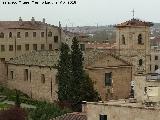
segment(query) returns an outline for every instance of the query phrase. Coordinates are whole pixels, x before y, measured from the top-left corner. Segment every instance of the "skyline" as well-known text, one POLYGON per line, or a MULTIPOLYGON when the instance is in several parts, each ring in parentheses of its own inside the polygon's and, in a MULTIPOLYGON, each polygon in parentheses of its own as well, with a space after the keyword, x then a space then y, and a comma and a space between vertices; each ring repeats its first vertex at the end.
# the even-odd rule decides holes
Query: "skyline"
MULTIPOLYGON (((35 20, 40 21, 44 18, 45 18, 47 23, 55 25, 58 25, 58 22, 61 21, 62 26, 66 26, 66 25, 70 27, 73 26, 95 26, 98 24, 99 26, 104 25, 117 24, 123 22, 132 18, 133 17, 133 13, 131 12, 134 8, 135 12, 135 18, 140 18, 138 19, 157 23, 160 22, 160 18, 158 15, 158 10, 160 2, 160 1, 156 0, 147 0, 149 1, 141 0, 142 1, 136 0, 133 1, 129 0, 123 0, 119 1, 115 0, 101 0, 101 3, 97 0, 76 0, 77 4, 73 5, 66 5, 68 4, 63 5, 57 4, 59 5, 41 5, 43 4, 35 5, 32 4, 28 5, 24 5, 20 4, 16 5, 3 5, 1 1, 0 6, 1 4, 0 10, 3 11, 2 15, 0 19, 2 21, 18 20, 20 16, 24 21, 27 21, 31 19, 31 17, 35 17, 35 20)), ((39 0, 39 2, 41 1, 42 2, 44 0, 39 0)), ((26 0, 30 2, 32 1, 30 0, 26 0)), ((55 1, 57 0, 53 0, 51 1, 55 1)), ((67 0, 63 0, 66 1, 67 3, 67 0)), ((14 0, 17 1, 19 0, 14 0)))

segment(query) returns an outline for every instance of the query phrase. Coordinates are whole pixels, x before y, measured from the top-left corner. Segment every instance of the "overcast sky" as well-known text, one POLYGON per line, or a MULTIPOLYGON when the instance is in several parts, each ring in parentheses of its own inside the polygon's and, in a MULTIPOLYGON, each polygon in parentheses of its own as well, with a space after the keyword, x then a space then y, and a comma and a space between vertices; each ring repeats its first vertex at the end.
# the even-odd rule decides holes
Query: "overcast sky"
MULTIPOLYGON (((48 5, 40 4, 44 1, 42 0, 34 0, 39 2, 38 6, 34 4, 33 3, 29 5, 22 5, 24 4, 18 2, 18 4, 16 5, 7 5, 9 4, 4 5, 1 1, 20 1, 18 0, 1 0, 0 3, 0 10, 1 15, 0 20, 18 20, 19 16, 21 16, 23 20, 30 20, 33 15, 37 21, 38 20, 41 21, 43 17, 44 18, 46 19, 46 22, 51 24, 58 25, 58 21, 62 21, 61 22, 64 27, 67 23, 68 26, 72 26, 97 25, 95 24, 101 25, 116 24, 132 18, 132 10, 135 9, 135 17, 140 19, 149 21, 154 22, 160 22, 160 0, 76 0, 78 4, 74 5, 62 4, 58 3, 56 6, 55 2, 60 2, 60 0, 45 0, 48 1, 55 3, 53 4, 48 5)), ((66 2, 71 0, 62 0, 63 2, 66 1, 66 2)), ((31 0, 24 0, 29 2, 33 1, 31 0)))

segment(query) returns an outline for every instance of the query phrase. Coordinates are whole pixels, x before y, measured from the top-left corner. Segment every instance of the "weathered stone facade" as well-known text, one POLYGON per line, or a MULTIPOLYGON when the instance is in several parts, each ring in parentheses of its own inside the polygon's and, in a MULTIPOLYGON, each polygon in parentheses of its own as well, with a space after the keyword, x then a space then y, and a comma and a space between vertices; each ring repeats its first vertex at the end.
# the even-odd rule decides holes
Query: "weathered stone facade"
POLYGON ((86 70, 91 78, 95 84, 95 87, 98 91, 102 99, 102 100, 117 99, 124 98, 128 98, 130 93, 130 86, 132 78, 132 66, 126 62, 117 58, 114 56, 106 53, 100 52, 99 55, 101 56, 96 55, 95 58, 97 60, 92 60, 91 63, 86 66, 86 70), (106 78, 107 77, 106 74, 109 74, 110 72, 111 74, 110 78, 106 78), (109 85, 106 83, 108 79, 110 79, 111 80, 109 85))
POLYGON ((7 82, 6 83, 7 77, 7 67, 5 66, 7 66, 4 62, 0 62, 0 85, 2 85, 6 86, 7 82))
POLYGON ((151 49, 151 59, 150 72, 152 73, 156 72, 154 71, 160 68, 160 50, 158 49, 151 49))
POLYGON ((142 74, 149 73, 150 71, 150 26, 154 25, 153 24, 149 22, 139 21, 141 20, 135 19, 133 17, 133 19, 117 25, 116 28, 116 34, 117 52, 120 58, 122 58, 127 61, 133 64, 133 74, 142 74))
POLYGON ((56 77, 57 69, 55 68, 57 63, 58 53, 54 51, 32 51, 34 52, 24 55, 20 56, 11 60, 7 63, 8 65, 7 87, 11 89, 17 89, 29 95, 31 98, 39 100, 43 100, 52 102, 55 100, 57 100, 57 88, 56 77))
POLYGON ((100 115, 107 115, 107 120, 159 120, 160 118, 160 108, 146 108, 140 104, 136 103, 131 103, 123 102, 118 102, 114 101, 116 102, 97 103, 87 103, 86 107, 85 105, 85 109, 87 116, 87 120, 98 120, 100 119, 100 115))
POLYGON ((135 94, 135 98, 136 98, 138 102, 146 103, 147 102, 156 103, 154 104, 159 105, 160 101, 160 74, 156 73, 152 73, 152 74, 143 75, 139 75, 135 76, 135 88, 134 86, 135 94))
POLYGON ((37 21, 32 17, 31 21, 24 21, 20 18, 19 17, 19 21, 0 21, 0 57, 1 61, 8 61, 13 58, 29 52, 35 50, 58 50, 61 43, 62 42, 72 43, 70 42, 71 40, 70 39, 66 41, 66 36, 67 36, 62 29, 60 22, 58 27, 56 26, 45 23, 45 22, 44 18, 43 21, 37 21))
POLYGON ((11 89, 17 89, 23 92, 32 98, 37 100, 48 101, 52 102, 55 100, 57 100, 57 92, 56 94, 57 89, 56 76, 57 70, 53 68, 37 66, 16 65, 15 65, 9 64, 8 67, 8 74, 7 87, 11 89), (25 79, 25 70, 28 70, 28 80, 25 79), (42 79, 43 79, 46 81, 42 81, 42 79), (13 78, 12 79, 12 74, 13 74, 13 78), (44 75, 44 78, 41 77, 44 75), (12 72, 13 70, 13 73, 12 72))

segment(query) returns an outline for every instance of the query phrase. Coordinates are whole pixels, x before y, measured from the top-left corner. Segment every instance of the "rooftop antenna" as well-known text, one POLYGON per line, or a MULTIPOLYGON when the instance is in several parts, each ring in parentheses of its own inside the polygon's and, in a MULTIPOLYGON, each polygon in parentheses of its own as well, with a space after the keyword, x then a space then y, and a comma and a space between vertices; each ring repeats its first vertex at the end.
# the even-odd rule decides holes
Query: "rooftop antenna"
POLYGON ((131 11, 133 14, 133 20, 135 15, 135 10, 134 9, 131 11))

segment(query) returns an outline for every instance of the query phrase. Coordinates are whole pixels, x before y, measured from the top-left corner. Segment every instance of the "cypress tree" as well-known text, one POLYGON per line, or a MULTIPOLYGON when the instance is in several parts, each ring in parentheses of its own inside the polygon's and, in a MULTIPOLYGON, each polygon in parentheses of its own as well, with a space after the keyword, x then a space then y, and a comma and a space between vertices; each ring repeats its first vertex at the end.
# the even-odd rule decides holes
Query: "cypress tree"
POLYGON ((94 88, 94 85, 92 81, 89 77, 89 75, 85 73, 83 65, 83 60, 84 60, 82 51, 80 50, 78 41, 76 37, 74 37, 73 40, 71 48, 72 48, 71 53, 67 44, 62 43, 61 48, 61 50, 58 63, 58 69, 57 78, 56 76, 58 83, 58 97, 59 101, 63 104, 69 103, 69 107, 71 104, 72 109, 78 111, 82 108, 80 108, 81 103, 83 100, 88 101, 97 101, 99 100, 99 96, 97 92, 94 88))
POLYGON ((56 78, 58 82, 58 97, 59 101, 70 101, 71 98, 70 95, 71 97, 70 92, 71 94, 70 89, 71 87, 70 86, 71 76, 72 78, 71 71, 71 61, 70 50, 67 44, 62 43, 61 46, 59 59, 58 64, 58 72, 56 78))
POLYGON ((87 74, 85 73, 83 65, 83 60, 84 60, 82 51, 80 50, 79 43, 76 37, 74 37, 73 40, 71 48, 72 48, 71 53, 72 69, 72 73, 73 79, 72 77, 73 83, 72 81, 73 91, 72 89, 73 95, 72 94, 74 102, 75 103, 79 103, 84 100, 87 101, 95 101, 99 100, 99 97, 97 91, 95 91, 93 82, 91 80, 87 74))

